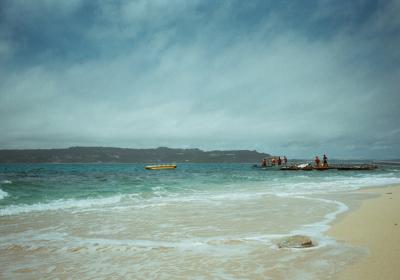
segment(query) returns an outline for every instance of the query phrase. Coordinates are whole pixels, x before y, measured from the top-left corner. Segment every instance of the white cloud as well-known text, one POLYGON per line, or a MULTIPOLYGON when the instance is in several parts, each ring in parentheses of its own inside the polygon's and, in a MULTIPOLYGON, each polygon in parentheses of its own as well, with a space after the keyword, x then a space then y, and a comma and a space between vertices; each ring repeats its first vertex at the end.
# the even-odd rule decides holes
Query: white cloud
MULTIPOLYGON (((281 18, 271 16, 249 33, 229 31, 221 27, 222 9, 215 12, 220 16, 200 21, 205 26, 188 28, 197 34, 188 35, 179 33, 179 26, 169 24, 178 18, 177 14, 196 15, 192 6, 179 0, 175 3, 136 1, 118 7, 110 5, 101 6, 98 24, 82 31, 92 44, 105 40, 115 40, 115 49, 104 48, 104 53, 94 60, 61 64, 44 63, 39 66, 23 68, 7 76, 0 90, 0 130, 8 132, 0 144, 4 147, 61 147, 73 145, 95 145, 136 147, 165 146, 198 147, 207 149, 220 148, 255 148, 267 152, 285 152, 293 156, 305 156, 315 148, 344 155, 352 145, 366 146, 373 142, 377 148, 382 135, 397 128, 391 121, 383 126, 378 123, 399 115, 391 105, 399 100, 394 96, 396 71, 390 75, 374 70, 364 58, 375 45, 365 40, 365 33, 355 38, 345 31, 339 31, 327 38, 313 39, 294 29, 274 34, 273 30, 281 28, 281 18), (149 25, 152 33, 144 37, 140 35, 149 25), (117 23, 124 24, 122 31, 115 33, 120 28, 117 23), (126 42, 135 37, 131 47, 126 42), (385 92, 385 99, 381 100, 381 92, 385 92), (389 107, 392 116, 386 115, 389 107), (102 18, 107 24, 101 25, 102 18)), ((382 146, 391 146, 385 142, 382 146)))

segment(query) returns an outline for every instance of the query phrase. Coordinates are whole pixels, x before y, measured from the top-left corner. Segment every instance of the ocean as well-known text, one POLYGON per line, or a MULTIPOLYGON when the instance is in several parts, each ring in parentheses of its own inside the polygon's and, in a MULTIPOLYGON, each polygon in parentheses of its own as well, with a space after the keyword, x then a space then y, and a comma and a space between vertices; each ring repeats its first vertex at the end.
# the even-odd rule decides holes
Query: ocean
POLYGON ((367 254, 365 249, 344 244, 328 236, 326 232, 330 226, 341 214, 358 205, 368 195, 354 192, 359 189, 400 183, 400 167, 387 165, 371 171, 287 171, 254 169, 251 164, 179 164, 176 170, 146 171, 143 164, 2 164, 0 168, 0 279, 235 279, 331 279, 349 263, 353 262, 367 254), (308 235, 317 246, 305 249, 283 249, 278 247, 278 242, 284 238, 295 234, 308 235))

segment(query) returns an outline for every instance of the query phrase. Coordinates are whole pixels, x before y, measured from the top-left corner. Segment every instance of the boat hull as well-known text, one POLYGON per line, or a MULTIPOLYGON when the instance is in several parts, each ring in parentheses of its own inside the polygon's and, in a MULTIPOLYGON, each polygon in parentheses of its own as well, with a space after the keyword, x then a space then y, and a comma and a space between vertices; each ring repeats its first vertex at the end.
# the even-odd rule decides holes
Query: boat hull
POLYGON ((145 169, 150 170, 163 170, 176 169, 177 166, 173 164, 169 165, 155 165, 145 166, 145 169))
POLYGON ((340 166, 335 169, 343 171, 348 171, 361 170, 359 171, 366 170, 373 170, 377 169, 377 166, 373 165, 356 165, 354 166, 340 166))

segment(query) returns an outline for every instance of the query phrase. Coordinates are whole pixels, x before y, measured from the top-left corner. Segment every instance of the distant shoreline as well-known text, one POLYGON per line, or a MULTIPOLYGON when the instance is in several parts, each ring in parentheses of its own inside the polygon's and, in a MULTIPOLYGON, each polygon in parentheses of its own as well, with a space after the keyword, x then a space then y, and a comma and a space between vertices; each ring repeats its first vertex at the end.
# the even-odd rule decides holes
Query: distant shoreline
POLYGON ((258 162, 263 158, 270 158, 271 154, 257 152, 256 150, 221 150, 205 151, 198 149, 177 149, 162 147, 151 149, 118 148, 110 147, 72 147, 64 149, 29 149, 7 150, 0 150, 0 163, 73 163, 134 163, 158 163, 160 162, 167 163, 254 163, 258 162))
POLYGON ((228 164, 249 165, 250 167, 255 164, 251 162, 167 162, 163 163, 145 162, 1 162, 0 160, 0 165, 22 165, 26 164, 51 165, 89 165, 87 164, 94 165, 110 165, 114 164, 123 165, 143 165, 143 166, 151 164, 157 165, 158 164, 162 165, 163 164, 168 164, 173 163, 178 165, 187 164, 205 164, 203 165, 212 164, 228 164))

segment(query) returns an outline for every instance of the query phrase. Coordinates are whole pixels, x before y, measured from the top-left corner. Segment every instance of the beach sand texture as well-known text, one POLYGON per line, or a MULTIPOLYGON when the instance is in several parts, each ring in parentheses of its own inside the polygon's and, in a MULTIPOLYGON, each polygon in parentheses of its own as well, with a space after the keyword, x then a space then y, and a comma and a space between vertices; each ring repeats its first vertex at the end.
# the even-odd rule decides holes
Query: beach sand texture
POLYGON ((328 233, 340 242, 356 246, 364 247, 368 249, 368 256, 357 262, 350 265, 338 275, 338 279, 374 279, 396 280, 400 279, 400 185, 381 188, 364 190, 360 192, 376 193, 379 196, 363 202, 360 208, 350 213, 333 226, 328 233))
POLYGON ((400 176, 397 167, 367 172, 341 172, 333 170, 325 172, 301 172, 261 171, 239 165, 186 165, 172 172, 148 172, 140 165, 47 165, 3 166, 4 179, 0 179, 0 188, 3 192, 0 208, 0 279, 66 279, 70 278, 91 279, 274 279, 296 280, 333 279, 400 279, 398 262, 400 229, 399 205, 400 195, 400 176), (279 245, 283 241, 299 235, 307 236, 315 246, 308 248, 293 248, 279 245))

